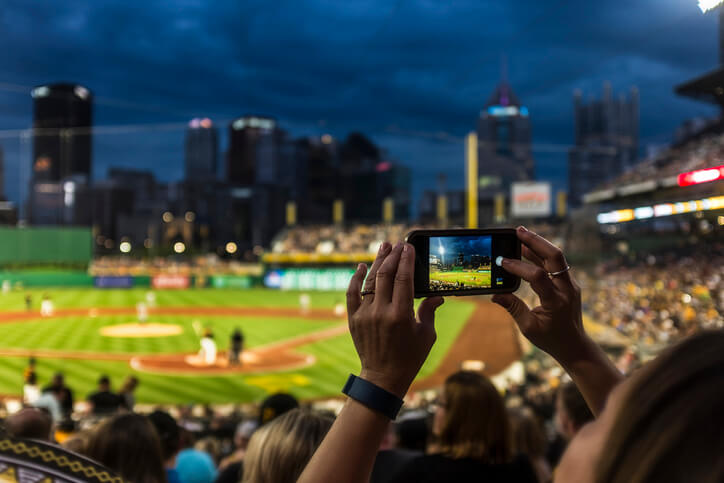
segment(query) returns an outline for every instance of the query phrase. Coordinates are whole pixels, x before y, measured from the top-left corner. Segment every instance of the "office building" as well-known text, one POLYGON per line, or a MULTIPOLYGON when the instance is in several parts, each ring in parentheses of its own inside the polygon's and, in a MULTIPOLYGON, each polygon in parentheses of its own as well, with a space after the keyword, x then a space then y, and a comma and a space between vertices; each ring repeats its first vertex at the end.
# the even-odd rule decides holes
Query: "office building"
POLYGON ((91 159, 92 93, 83 86, 71 84, 55 84, 35 87, 32 91, 33 103, 33 140, 30 190, 27 202, 30 223, 37 225, 85 225, 90 223, 92 212, 89 204, 82 202, 90 197, 89 181, 91 174, 91 159))
POLYGON ((484 198, 487 192, 501 191, 508 193, 511 182, 534 180, 535 170, 531 149, 531 134, 528 108, 521 103, 507 82, 503 80, 497 87, 480 113, 477 127, 479 158, 478 172, 482 180, 480 196, 484 198))
POLYGON ((251 186, 258 183, 274 183, 280 167, 279 154, 280 148, 284 138, 284 132, 279 129, 275 120, 267 117, 253 116, 245 116, 232 121, 229 127, 229 149, 227 153, 227 160, 226 179, 230 184, 242 186, 251 186))
POLYGON ((91 157, 92 95, 88 89, 80 85, 68 84, 55 84, 36 87, 32 90, 33 104, 33 144, 32 177, 33 181, 56 182, 70 176, 82 175, 89 179, 91 174, 91 157))
POLYGON ((214 179, 217 177, 217 155, 218 151, 217 128, 209 118, 195 118, 190 121, 186 132, 185 145, 185 179, 198 181, 214 179))
POLYGON ((584 103, 580 90, 574 93, 575 145, 570 149, 568 162, 569 180, 569 204, 574 208, 581 205, 584 194, 593 190, 602 183, 615 177, 634 164, 638 158, 639 118, 639 96, 637 88, 633 87, 628 97, 621 95, 617 98, 613 97, 610 83, 605 83, 602 98, 598 100, 592 99, 584 103))

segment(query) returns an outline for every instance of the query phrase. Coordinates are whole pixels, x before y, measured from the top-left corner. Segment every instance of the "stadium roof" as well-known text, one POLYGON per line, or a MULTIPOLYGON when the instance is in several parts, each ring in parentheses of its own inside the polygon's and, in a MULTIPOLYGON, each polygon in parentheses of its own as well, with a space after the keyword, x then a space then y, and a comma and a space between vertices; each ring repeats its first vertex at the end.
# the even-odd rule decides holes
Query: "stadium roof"
POLYGON ((675 92, 679 95, 693 98, 702 101, 716 104, 724 108, 724 67, 720 67, 714 70, 680 85, 675 88, 675 92))

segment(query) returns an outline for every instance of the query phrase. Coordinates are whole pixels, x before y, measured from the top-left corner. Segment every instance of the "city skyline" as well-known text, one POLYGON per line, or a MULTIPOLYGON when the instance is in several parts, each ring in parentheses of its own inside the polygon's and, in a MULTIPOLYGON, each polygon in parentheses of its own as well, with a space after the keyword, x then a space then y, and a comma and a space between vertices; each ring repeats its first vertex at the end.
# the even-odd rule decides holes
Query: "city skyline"
MULTIPOLYGON (((365 132, 392 157, 412 168, 415 199, 423 189, 434 187, 441 163, 455 168, 449 172, 449 187, 462 186, 462 136, 473 128, 480 109, 500 79, 500 53, 508 55, 509 83, 530 109, 537 175, 563 188, 567 171, 565 150, 535 150, 538 145, 571 145, 573 138, 572 91, 579 87, 586 96, 599 96, 604 80, 611 80, 615 92, 638 85, 641 92, 641 146, 670 141, 675 127, 686 118, 713 115, 715 109, 673 95, 673 86, 717 65, 716 15, 702 15, 694 3, 670 1, 637 4, 589 5, 559 3, 551 6, 478 4, 435 5, 427 2, 367 3, 341 6, 319 1, 277 9, 256 5, 215 4, 213 8, 184 3, 178 9, 94 6, 78 2, 44 4, 44 10, 17 3, 8 7, 1 18, 0 40, 17 47, 7 54, 7 68, 0 81, 0 130, 29 128, 32 110, 30 98, 24 87, 64 80, 86 85, 98 96, 94 116, 97 125, 185 123, 194 117, 210 117, 217 125, 250 111, 276 117, 281 125, 297 136, 330 132, 338 138, 351 131, 365 132), (336 20, 335 28, 306 30, 290 20, 302 15, 309 27, 336 20), (120 18, 127 21, 110 35, 103 26, 120 18), (435 136, 453 138, 454 142, 441 142, 435 136)), ((161 180, 183 179, 183 131, 151 131, 144 133, 95 136, 94 179, 104 178, 109 167, 151 168, 161 180), (115 153, 131 137, 135 152, 115 153)), ((18 160, 30 162, 28 153, 3 137, 8 181, 19 179, 18 160)), ((20 184, 8 182, 9 195, 20 184)), ((229 146, 221 132, 219 146, 229 146)))

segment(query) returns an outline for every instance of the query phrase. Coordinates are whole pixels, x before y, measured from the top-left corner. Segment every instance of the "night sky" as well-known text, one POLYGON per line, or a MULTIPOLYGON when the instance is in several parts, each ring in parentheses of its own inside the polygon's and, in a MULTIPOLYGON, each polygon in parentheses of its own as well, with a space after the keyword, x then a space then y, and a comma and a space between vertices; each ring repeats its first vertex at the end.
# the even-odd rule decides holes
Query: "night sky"
POLYGON ((461 252, 467 260, 470 255, 491 256, 491 236, 477 236, 473 237, 467 236, 465 237, 431 237, 429 242, 430 246, 429 249, 431 254, 441 257, 440 248, 444 248, 444 263, 449 264, 453 262, 461 252))
MULTIPOLYGON (((573 138, 572 93, 575 88, 599 97, 604 80, 611 80, 616 95, 637 84, 641 93, 641 148, 671 141, 673 131, 685 118, 714 116, 714 108, 674 96, 672 87, 717 66, 717 13, 702 15, 694 0, 531 1, 333 0, 158 1, 2 0, 0 12, 0 130, 27 129, 31 123, 30 86, 65 80, 84 84, 96 94, 95 123, 101 126, 153 125, 153 127, 110 127, 94 137, 94 177, 103 179, 109 166, 148 167, 164 181, 182 178, 183 124, 194 116, 207 116, 223 123, 221 150, 226 150, 225 122, 242 114, 256 113, 274 116, 294 137, 328 132, 340 137, 355 129, 370 135, 394 159, 413 167, 414 191, 435 187, 436 173, 447 172, 449 188, 463 188, 463 136, 476 126, 476 117, 500 78, 501 56, 508 58, 508 76, 515 93, 530 109, 538 177, 553 180, 557 189, 566 188, 566 148, 573 138)), ((27 174, 31 149, 11 131, 0 131, 0 142, 5 152, 7 194, 16 201, 27 174)))

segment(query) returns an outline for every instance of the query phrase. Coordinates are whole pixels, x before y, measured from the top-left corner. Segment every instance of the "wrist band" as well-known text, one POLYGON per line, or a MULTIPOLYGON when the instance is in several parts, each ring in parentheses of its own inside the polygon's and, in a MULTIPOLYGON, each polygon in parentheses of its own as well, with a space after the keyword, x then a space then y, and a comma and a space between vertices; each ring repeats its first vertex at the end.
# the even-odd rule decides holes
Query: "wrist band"
POLYGON ((384 389, 370 382, 351 374, 350 375, 342 391, 347 396, 357 401, 368 408, 381 413, 391 420, 395 419, 403 404, 403 400, 384 389))

